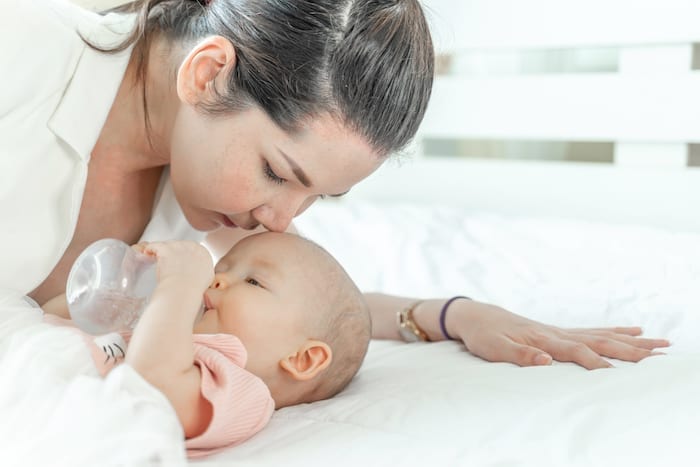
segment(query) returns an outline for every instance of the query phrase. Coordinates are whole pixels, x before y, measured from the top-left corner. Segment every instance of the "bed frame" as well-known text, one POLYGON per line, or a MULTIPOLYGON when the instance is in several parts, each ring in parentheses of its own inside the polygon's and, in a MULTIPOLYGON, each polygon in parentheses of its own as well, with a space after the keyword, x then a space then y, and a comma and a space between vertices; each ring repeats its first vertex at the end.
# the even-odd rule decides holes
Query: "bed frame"
POLYGON ((350 198, 387 202, 406 201, 460 205, 475 210, 527 216, 564 217, 607 222, 652 225, 677 230, 700 232, 700 216, 696 215, 700 198, 700 171, 696 144, 700 142, 700 72, 695 70, 699 55, 694 43, 700 41, 700 3, 693 0, 630 0, 577 2, 557 0, 425 0, 437 47, 439 69, 461 55, 505 54, 581 50, 604 51, 616 58, 612 68, 601 72, 463 74, 455 71, 437 74, 432 100, 408 160, 388 164, 352 191, 350 198), (606 142, 614 146, 612 162, 599 163, 535 160, 498 160, 426 154, 425 142, 431 139, 606 142))

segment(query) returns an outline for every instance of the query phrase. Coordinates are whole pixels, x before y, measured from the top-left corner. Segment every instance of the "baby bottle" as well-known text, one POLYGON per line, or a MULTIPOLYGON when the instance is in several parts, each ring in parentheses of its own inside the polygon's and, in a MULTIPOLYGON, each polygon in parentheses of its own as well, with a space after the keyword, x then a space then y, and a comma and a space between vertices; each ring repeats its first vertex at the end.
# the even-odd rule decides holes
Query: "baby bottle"
POLYGON ((117 331, 132 330, 135 326, 157 284, 156 269, 156 258, 136 252, 124 242, 114 239, 104 239, 91 244, 82 252, 73 265, 68 277, 66 292, 66 297, 71 318, 80 329, 92 335, 100 335, 117 331))

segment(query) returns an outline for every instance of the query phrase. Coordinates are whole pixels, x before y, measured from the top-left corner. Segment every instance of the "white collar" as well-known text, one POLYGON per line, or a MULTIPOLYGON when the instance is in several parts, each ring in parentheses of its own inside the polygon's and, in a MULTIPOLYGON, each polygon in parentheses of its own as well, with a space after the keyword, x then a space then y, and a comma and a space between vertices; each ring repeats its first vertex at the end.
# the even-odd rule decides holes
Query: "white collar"
MULTIPOLYGON (((81 159, 88 161, 114 100, 124 75, 131 53, 131 48, 115 54, 107 54, 93 49, 85 44, 72 76, 55 111, 49 120, 48 127, 55 135, 72 147, 81 159)), ((134 23, 134 16, 118 15, 112 14, 100 18, 99 22, 86 26, 85 23, 76 26, 86 38, 97 44, 114 44, 124 37, 124 33, 130 30, 134 23)))

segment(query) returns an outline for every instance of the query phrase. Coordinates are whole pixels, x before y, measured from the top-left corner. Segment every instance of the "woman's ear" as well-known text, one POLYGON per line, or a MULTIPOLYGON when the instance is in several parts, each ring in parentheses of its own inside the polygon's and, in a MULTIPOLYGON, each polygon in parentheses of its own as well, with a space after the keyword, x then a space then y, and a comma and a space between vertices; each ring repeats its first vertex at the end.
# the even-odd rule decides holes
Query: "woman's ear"
POLYGON ((296 353, 288 356, 279 361, 280 367, 284 370, 294 379, 300 381, 307 381, 317 376, 330 365, 332 358, 332 349, 324 342, 316 340, 308 340, 298 349, 296 353))
POLYGON ((189 104, 195 105, 205 101, 211 96, 211 89, 215 84, 215 79, 221 75, 222 70, 232 70, 235 66, 237 57, 235 49, 229 40, 221 36, 210 36, 197 43, 184 59, 178 70, 176 81, 176 90, 180 100, 189 104))

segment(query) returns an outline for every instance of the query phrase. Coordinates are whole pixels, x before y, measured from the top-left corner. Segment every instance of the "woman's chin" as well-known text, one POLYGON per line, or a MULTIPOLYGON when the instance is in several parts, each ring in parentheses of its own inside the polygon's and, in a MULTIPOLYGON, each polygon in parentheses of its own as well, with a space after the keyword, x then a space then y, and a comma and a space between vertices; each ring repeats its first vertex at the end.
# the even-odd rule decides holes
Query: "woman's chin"
POLYGON ((225 226, 222 221, 219 214, 215 213, 196 213, 194 214, 183 210, 186 219, 190 226, 196 230, 202 232, 209 232, 217 230, 225 226))

